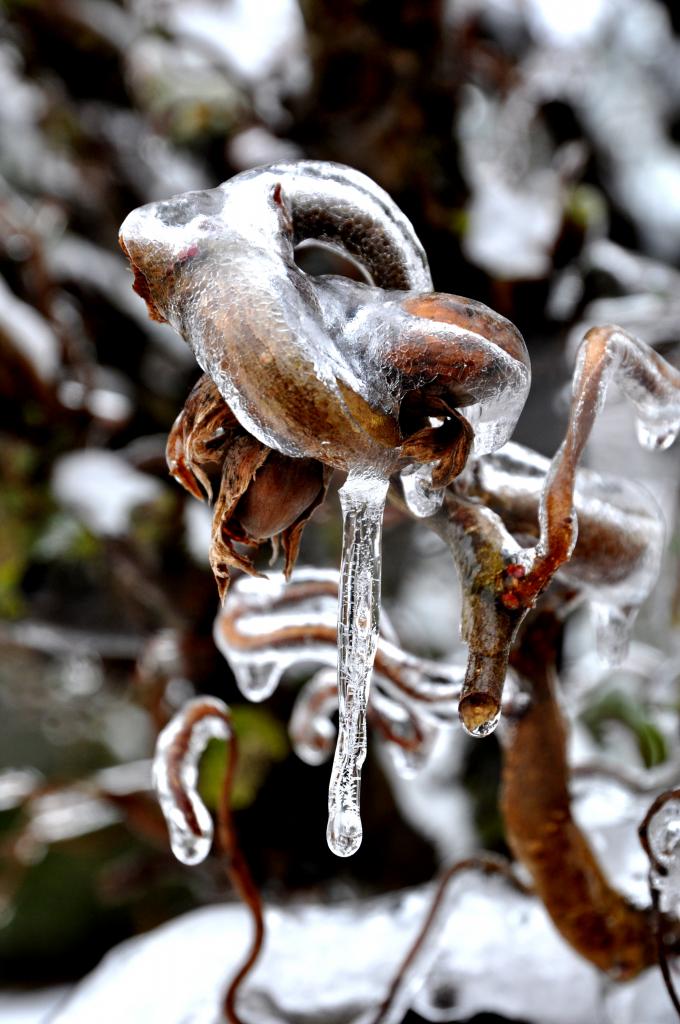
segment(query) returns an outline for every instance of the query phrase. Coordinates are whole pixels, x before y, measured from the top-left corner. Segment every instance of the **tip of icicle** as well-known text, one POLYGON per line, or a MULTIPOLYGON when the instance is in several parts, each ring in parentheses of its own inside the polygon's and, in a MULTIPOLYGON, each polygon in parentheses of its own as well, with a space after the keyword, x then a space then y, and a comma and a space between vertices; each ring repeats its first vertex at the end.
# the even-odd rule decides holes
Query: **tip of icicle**
POLYGON ((339 857, 349 857, 355 854, 361 846, 363 835, 361 821, 358 811, 354 808, 337 811, 329 817, 327 832, 327 843, 332 853, 339 857))

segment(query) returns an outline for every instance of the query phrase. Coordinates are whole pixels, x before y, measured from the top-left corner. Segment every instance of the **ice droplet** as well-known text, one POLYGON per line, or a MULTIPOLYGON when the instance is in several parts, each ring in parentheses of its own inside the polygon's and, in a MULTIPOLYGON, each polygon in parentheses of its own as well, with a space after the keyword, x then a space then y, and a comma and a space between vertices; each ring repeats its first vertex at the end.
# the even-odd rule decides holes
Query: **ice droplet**
POLYGON ((366 716, 371 677, 379 633, 382 518, 389 481, 382 476, 364 476, 350 473, 340 492, 343 515, 343 547, 338 614, 338 688, 339 728, 329 792, 328 846, 336 855, 346 857, 354 854, 361 844, 362 830, 359 809, 361 770, 366 754, 366 716))
POLYGON ((637 417, 635 425, 637 440, 641 446, 648 450, 662 451, 668 449, 674 442, 680 432, 680 420, 655 423, 637 417))
POLYGON ((444 488, 435 488, 432 483, 432 476, 433 464, 408 466, 401 474, 401 479, 404 499, 409 510, 415 517, 424 518, 433 515, 442 506, 445 490, 444 488))
POLYGON ((189 701, 171 720, 158 737, 153 765, 153 781, 168 828, 172 851, 179 861, 187 865, 196 865, 206 858, 212 844, 214 829, 211 815, 198 794, 198 768, 200 759, 210 738, 229 739, 230 734, 228 706, 218 699, 202 697, 189 701))
POLYGON ((468 734, 476 738, 483 738, 495 731, 501 716, 501 707, 499 703, 487 697, 487 699, 471 701, 461 700, 459 707, 461 723, 468 734))
POLYGON ((596 635, 596 641, 598 653, 610 666, 616 666, 621 664, 627 656, 631 634, 639 609, 636 605, 623 607, 595 601, 591 601, 591 608, 595 623, 596 635))
POLYGON ((282 674, 282 666, 266 657, 260 661, 252 659, 248 662, 234 663, 233 668, 234 674, 239 690, 247 700, 257 703, 267 700, 276 690, 282 674))

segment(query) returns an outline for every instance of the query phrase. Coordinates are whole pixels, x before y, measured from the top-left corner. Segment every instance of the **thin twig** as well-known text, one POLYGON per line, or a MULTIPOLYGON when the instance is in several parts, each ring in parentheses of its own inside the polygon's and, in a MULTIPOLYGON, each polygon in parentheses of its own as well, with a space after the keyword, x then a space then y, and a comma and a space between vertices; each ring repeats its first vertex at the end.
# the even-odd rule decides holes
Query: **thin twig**
POLYGON ((235 1006, 239 988, 253 967, 260 953, 264 936, 264 922, 261 899, 238 841, 232 810, 232 793, 238 754, 237 741, 230 712, 226 705, 213 700, 194 701, 181 712, 180 727, 173 738, 166 755, 168 782, 173 800, 183 815, 190 830, 197 836, 203 835, 191 799, 184 786, 181 771, 190 748, 193 731, 199 723, 207 718, 216 717, 225 725, 227 734, 227 759, 217 815, 219 846, 225 861, 225 869, 230 882, 252 916, 254 933, 251 945, 243 964, 229 984, 224 998, 223 1009, 229 1024, 243 1024, 235 1006))
POLYGON ((254 928, 250 949, 241 967, 230 983, 224 998, 224 1013, 230 1024, 242 1024, 235 1008, 236 1000, 240 987, 254 966, 260 954, 265 933, 262 903, 258 888, 255 884, 246 859, 240 847, 234 825, 231 799, 238 752, 237 740, 232 728, 228 746, 227 763, 218 810, 218 840, 226 862, 226 870, 233 887, 250 912, 254 928))
POLYGON ((667 992, 678 1017, 680 1019, 680 1002, 672 976, 668 956, 668 949, 665 937, 664 918, 659 905, 659 891, 653 884, 650 876, 649 882, 653 913, 658 955, 658 963, 667 992))

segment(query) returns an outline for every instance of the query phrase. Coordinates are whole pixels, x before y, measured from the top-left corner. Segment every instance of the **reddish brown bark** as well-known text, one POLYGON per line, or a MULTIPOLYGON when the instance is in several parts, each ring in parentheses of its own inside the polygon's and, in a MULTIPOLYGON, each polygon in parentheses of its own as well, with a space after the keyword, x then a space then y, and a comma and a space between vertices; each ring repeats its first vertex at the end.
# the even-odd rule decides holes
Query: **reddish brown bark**
POLYGON ((574 950, 602 970, 620 979, 629 979, 659 961, 652 909, 636 907, 609 884, 592 850, 572 816, 568 784, 564 725, 554 694, 555 663, 561 628, 552 616, 544 612, 526 629, 522 644, 511 660, 531 689, 531 703, 511 729, 504 761, 501 801, 508 841, 515 855, 530 872, 536 892, 558 930, 574 950))

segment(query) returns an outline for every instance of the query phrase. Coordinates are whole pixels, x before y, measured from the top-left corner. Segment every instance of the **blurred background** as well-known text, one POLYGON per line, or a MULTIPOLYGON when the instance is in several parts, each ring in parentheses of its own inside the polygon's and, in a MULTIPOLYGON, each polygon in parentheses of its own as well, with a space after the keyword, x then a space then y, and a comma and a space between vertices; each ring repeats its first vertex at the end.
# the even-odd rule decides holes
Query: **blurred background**
MULTIPOLYGON (((159 728, 195 692, 217 694, 233 706, 242 753, 234 800, 242 842, 266 898, 324 900, 389 891, 430 879, 441 861, 475 848, 506 849, 496 806, 498 755, 495 741, 449 743, 422 786, 400 782, 379 754, 368 755, 363 794, 365 837, 360 853, 347 863, 331 856, 325 842, 327 769, 306 767, 292 755, 286 729, 296 688, 283 686, 266 705, 246 705, 211 637, 218 597, 207 562, 209 514, 168 477, 163 454, 167 433, 198 373, 189 350, 169 327, 149 321, 117 242, 117 227, 132 207, 186 190, 211 187, 246 168, 276 160, 310 157, 351 164, 382 184, 410 217, 430 259, 436 289, 481 299, 518 324, 530 349, 536 381, 516 439, 552 455, 564 430, 570 354, 587 325, 616 320, 675 359, 680 305, 680 8, 670 0, 334 0, 3 0, 0 4, 0 910, 0 972, 8 1015, 39 1021, 39 1009, 14 990, 76 982, 113 945, 194 907, 232 898, 216 862, 189 871, 173 860, 149 784, 149 760, 159 728)), ((455 578, 437 542, 390 510, 386 523, 384 582, 387 606, 405 647, 431 657, 460 657, 455 578)), ((596 746, 617 735, 627 755, 643 767, 663 762, 677 733, 677 716, 665 718, 619 678, 593 698, 583 727, 596 746)), ((593 443, 590 464, 648 478, 666 510, 672 535, 677 495, 677 455, 631 455, 632 429, 616 409, 593 443)), ((671 657, 678 599, 674 553, 645 625, 644 644, 671 657)), ((337 567, 340 538, 338 504, 332 495, 306 531, 300 563, 337 567)), ((204 793, 215 794, 222 764, 218 753, 203 764, 204 793)), ((309 272, 328 271, 320 253, 305 253, 309 272)))

